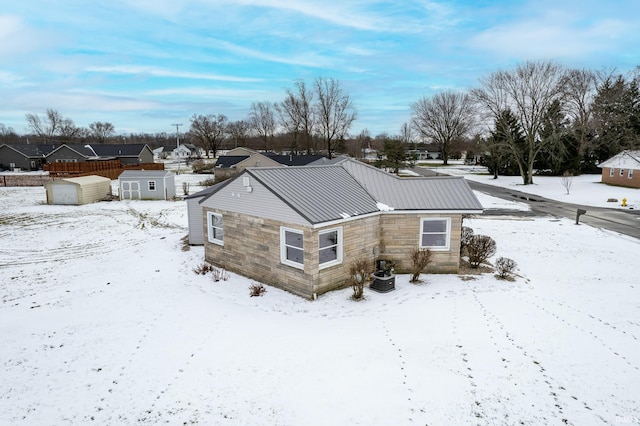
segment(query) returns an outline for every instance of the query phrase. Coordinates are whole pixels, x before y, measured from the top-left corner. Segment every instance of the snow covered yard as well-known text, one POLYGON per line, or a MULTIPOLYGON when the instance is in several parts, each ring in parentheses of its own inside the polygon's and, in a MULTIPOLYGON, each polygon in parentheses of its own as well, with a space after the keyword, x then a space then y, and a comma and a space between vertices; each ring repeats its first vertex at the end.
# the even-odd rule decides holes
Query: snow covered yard
MULTIPOLYGON (((203 248, 181 251, 187 223, 185 202, 106 202, 82 206, 47 206, 43 188, 0 188, 0 366, 0 424, 88 424, 362 425, 631 424, 640 422, 640 287, 637 263, 640 241, 560 219, 478 218, 464 220, 466 225, 497 240, 498 254, 516 260, 520 276, 513 282, 497 280, 493 275, 423 275, 423 285, 408 284, 408 276, 398 276, 395 291, 383 295, 365 289, 366 301, 352 302, 350 289, 326 294, 313 303, 269 287, 263 297, 249 297, 250 280, 231 274, 228 281, 215 282, 192 271, 203 260, 203 248)), ((482 203, 492 203, 491 197, 483 196, 482 203)))

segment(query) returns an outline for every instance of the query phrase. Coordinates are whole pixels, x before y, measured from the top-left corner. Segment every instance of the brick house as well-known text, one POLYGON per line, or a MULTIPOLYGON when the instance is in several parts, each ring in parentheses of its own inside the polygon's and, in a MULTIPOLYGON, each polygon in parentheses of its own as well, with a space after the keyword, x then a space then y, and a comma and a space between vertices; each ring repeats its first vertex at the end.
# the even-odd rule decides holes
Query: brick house
POLYGON ((457 273, 460 261, 459 253, 462 214, 482 213, 482 206, 462 177, 400 178, 354 160, 346 160, 332 165, 294 167, 248 168, 235 177, 211 190, 189 206, 200 214, 204 237, 205 259, 214 265, 310 299, 349 283, 349 265, 354 261, 363 258, 372 262, 381 259, 394 260, 397 273, 407 273, 411 264, 409 253, 412 248, 429 248, 434 254, 430 272, 457 273))
POLYGON ((640 151, 635 151, 625 150, 600 164, 599 166, 602 170, 602 182, 608 184, 627 187, 640 188, 640 151))

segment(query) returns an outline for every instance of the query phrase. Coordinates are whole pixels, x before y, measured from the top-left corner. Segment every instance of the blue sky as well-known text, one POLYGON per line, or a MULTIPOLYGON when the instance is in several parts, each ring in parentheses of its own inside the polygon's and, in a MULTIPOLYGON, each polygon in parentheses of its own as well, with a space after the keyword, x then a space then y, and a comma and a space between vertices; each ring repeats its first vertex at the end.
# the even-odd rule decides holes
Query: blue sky
POLYGON ((640 2, 636 0, 437 1, 425 0, 396 1, 332 0, 306 2, 290 0, 22 0, 18 1, 0 0, 0 121, 20 133, 27 133, 25 113, 43 114, 47 108, 54 108, 81 127, 95 121, 111 121, 118 133, 175 131, 171 123, 183 123, 185 131, 193 114, 226 114, 230 120, 246 119, 252 101, 282 101, 286 87, 292 87, 296 79, 303 79, 310 85, 317 76, 336 78, 351 97, 359 115, 350 132, 355 134, 365 127, 374 135, 384 132, 399 134, 401 124, 410 120, 410 103, 445 89, 464 90, 477 85, 478 78, 527 60, 549 59, 570 67, 627 71, 640 65, 640 2))

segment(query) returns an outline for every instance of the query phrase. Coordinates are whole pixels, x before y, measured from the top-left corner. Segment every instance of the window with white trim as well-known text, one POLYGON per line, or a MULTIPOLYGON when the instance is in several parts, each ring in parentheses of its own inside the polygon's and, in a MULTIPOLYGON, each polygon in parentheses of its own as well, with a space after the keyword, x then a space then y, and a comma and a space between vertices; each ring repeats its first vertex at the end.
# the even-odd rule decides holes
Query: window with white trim
POLYGON ((449 250, 450 244, 451 218, 422 218, 421 221, 420 248, 428 248, 432 250, 449 250))
POLYGON ((634 170, 633 169, 629 169, 628 172, 628 179, 632 179, 633 178, 633 174, 634 170))
POLYGON ((614 177, 615 170, 614 168, 610 168, 610 172, 609 175, 610 177, 614 177))
POLYGON ((281 256, 281 263, 297 268, 302 269, 304 268, 304 235, 302 231, 283 227, 281 227, 280 232, 281 236, 280 240, 281 256))
POLYGON ((154 181, 148 181, 148 190, 151 191, 155 191, 156 189, 156 182, 154 181))
POLYGON ((342 263, 342 253, 343 249, 342 238, 342 227, 319 232, 318 253, 319 251, 319 268, 321 269, 342 263))
POLYGON ((222 245, 224 244, 224 239, 223 218, 221 214, 212 212, 207 212, 207 227, 208 241, 215 244, 222 245))

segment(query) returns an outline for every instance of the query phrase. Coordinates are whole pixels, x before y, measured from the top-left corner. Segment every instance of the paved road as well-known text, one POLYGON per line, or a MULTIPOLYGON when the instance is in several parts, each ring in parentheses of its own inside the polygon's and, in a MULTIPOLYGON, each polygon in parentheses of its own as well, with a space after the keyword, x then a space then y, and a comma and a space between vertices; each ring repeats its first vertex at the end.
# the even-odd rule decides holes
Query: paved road
MULTIPOLYGON (((514 200, 529 204, 532 212, 525 212, 509 210, 495 210, 491 209, 485 210, 485 214, 502 214, 530 216, 535 215, 549 215, 568 218, 575 221, 578 208, 588 212, 580 217, 580 222, 593 226, 609 230, 640 239, 640 210, 626 210, 577 205, 548 199, 540 196, 523 193, 509 188, 499 187, 467 180, 472 189, 493 196, 509 200, 514 200)), ((414 171, 420 174, 429 175, 429 171, 416 166, 414 171)))

